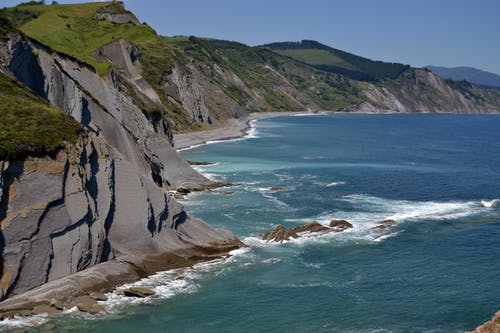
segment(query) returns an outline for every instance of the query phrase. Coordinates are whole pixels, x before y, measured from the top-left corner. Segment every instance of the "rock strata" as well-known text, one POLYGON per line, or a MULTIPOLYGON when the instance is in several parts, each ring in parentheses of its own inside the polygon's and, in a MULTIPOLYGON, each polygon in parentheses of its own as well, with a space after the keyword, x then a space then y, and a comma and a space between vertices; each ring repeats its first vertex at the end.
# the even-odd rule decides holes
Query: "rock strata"
MULTIPOLYGON (((231 232, 215 229, 198 219, 192 218, 167 190, 176 189, 201 190, 220 186, 197 173, 173 148, 168 129, 154 126, 132 99, 118 87, 112 76, 99 76, 94 69, 71 58, 53 51, 19 34, 12 33, 7 44, 0 40, 0 70, 15 77, 59 109, 70 115, 87 129, 75 144, 70 144, 53 156, 40 156, 11 161, 0 161, 0 274, 0 315, 4 317, 34 311, 39 306, 58 308, 50 304, 64 304, 64 308, 75 306, 92 313, 103 309, 96 308, 96 295, 90 296, 92 292, 108 292, 118 285, 132 282, 162 270, 187 266, 226 255, 229 251, 244 246, 231 232), (85 302, 76 299, 82 296, 90 297, 85 302)), ((117 43, 103 51, 124 72, 128 72, 138 82, 142 82, 139 72, 133 72, 134 65, 126 43, 117 43)), ((136 92, 146 94, 149 90, 146 84, 136 92)))

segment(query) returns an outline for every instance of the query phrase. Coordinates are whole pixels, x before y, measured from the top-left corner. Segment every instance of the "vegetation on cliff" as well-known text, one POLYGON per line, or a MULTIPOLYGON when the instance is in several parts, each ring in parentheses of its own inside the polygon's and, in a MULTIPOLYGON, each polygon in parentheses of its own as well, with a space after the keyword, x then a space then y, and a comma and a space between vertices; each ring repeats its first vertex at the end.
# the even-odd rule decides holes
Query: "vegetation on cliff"
POLYGON ((0 72, 0 103, 1 107, 0 128, 0 160, 7 159, 15 159, 26 155, 51 153, 64 146, 65 142, 75 142, 84 129, 74 119, 51 106, 47 101, 36 95, 20 83, 0 72))

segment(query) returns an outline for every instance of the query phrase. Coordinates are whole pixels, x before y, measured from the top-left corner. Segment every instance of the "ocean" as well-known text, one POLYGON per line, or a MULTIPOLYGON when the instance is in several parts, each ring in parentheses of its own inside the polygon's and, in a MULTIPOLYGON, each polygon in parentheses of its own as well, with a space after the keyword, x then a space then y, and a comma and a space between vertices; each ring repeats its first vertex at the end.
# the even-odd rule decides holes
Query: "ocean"
POLYGON ((145 300, 131 300, 112 294, 106 305, 111 315, 97 317, 68 315, 29 330, 36 332, 326 332, 460 332, 472 329, 490 318, 500 307, 500 115, 377 115, 340 114, 336 115, 292 116, 263 119, 254 123, 254 131, 246 138, 201 146, 181 152, 188 160, 214 163, 197 169, 215 180, 233 183, 232 187, 191 194, 182 201, 189 213, 217 227, 232 230, 248 247, 234 252, 231 258, 197 265, 193 268, 160 273, 136 284, 155 288, 157 295, 145 300), (258 235, 280 224, 291 228, 314 220, 326 225, 333 219, 347 219, 354 227, 340 233, 298 239, 282 243, 269 243, 259 240, 258 235), (374 230, 375 222, 392 218, 398 223, 388 230, 374 230))

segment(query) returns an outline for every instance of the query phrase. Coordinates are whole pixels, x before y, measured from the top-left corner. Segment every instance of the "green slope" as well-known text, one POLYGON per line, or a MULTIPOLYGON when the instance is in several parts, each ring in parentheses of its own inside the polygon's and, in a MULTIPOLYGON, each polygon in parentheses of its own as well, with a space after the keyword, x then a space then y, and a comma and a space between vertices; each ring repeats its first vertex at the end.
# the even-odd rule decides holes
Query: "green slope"
POLYGON ((84 129, 74 119, 51 106, 48 102, 36 95, 17 81, 0 72, 0 160, 9 159, 15 159, 24 156, 33 154, 37 155, 54 152, 64 146, 65 142, 75 142, 84 129))
POLYGON ((267 48, 283 55, 287 56, 325 71, 344 75, 352 79, 366 81, 377 81, 385 79, 395 79, 411 66, 395 63, 390 63, 379 61, 375 61, 333 48, 311 40, 304 40, 300 42, 286 42, 267 44, 261 47, 267 48))
MULTIPOLYGON (((132 23, 118 24, 105 20, 95 20, 94 15, 99 12, 128 14, 135 18, 132 13, 125 10, 121 2, 95 2, 82 4, 60 5, 26 4, 11 8, 4 9, 0 14, 6 17, 21 31, 28 36, 39 41, 55 50, 69 55, 92 66, 101 74, 106 73, 110 66, 108 62, 98 57, 96 53, 101 47, 113 41, 121 38, 149 48, 157 48, 156 44, 161 44, 162 40, 147 24, 137 25, 132 23)), ((168 52, 163 56, 168 57, 168 52)))
POLYGON ((229 70, 237 75, 249 89, 263 95, 269 107, 268 109, 253 109, 251 105, 247 105, 249 98, 249 92, 243 90, 235 85, 225 85, 221 83, 227 94, 241 105, 246 105, 251 112, 266 111, 304 111, 304 103, 310 102, 316 104, 325 110, 340 110, 357 105, 362 99, 356 84, 340 76, 320 71, 264 48, 248 46, 240 43, 221 40, 191 37, 167 38, 167 40, 171 45, 175 45, 185 57, 192 58, 201 63, 208 65, 217 64, 220 68, 229 70), (300 104, 284 93, 275 88, 285 83, 289 83, 302 97, 300 104))

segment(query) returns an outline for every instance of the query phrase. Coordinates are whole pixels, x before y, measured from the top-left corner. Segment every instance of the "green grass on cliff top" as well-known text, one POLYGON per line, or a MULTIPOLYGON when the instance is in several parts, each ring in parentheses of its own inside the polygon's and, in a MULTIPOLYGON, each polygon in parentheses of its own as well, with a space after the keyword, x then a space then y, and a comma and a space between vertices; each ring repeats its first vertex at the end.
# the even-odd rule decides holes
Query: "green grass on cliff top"
POLYGON ((1 11, 16 27, 28 36, 48 46, 54 50, 67 54, 94 67, 100 75, 105 74, 110 67, 109 63, 96 56, 96 52, 103 46, 121 38, 139 45, 144 44, 149 45, 162 41, 151 28, 145 24, 135 25, 131 23, 117 24, 105 20, 99 21, 93 18, 96 12, 101 11, 119 13, 129 13, 117 2, 95 2, 82 4, 58 5, 26 4, 1 11))
POLYGON ((0 72, 0 160, 12 160, 28 155, 39 155, 53 152, 63 147, 65 142, 75 142, 83 130, 79 123, 69 116, 49 105, 49 103, 36 95, 20 83, 0 72))

